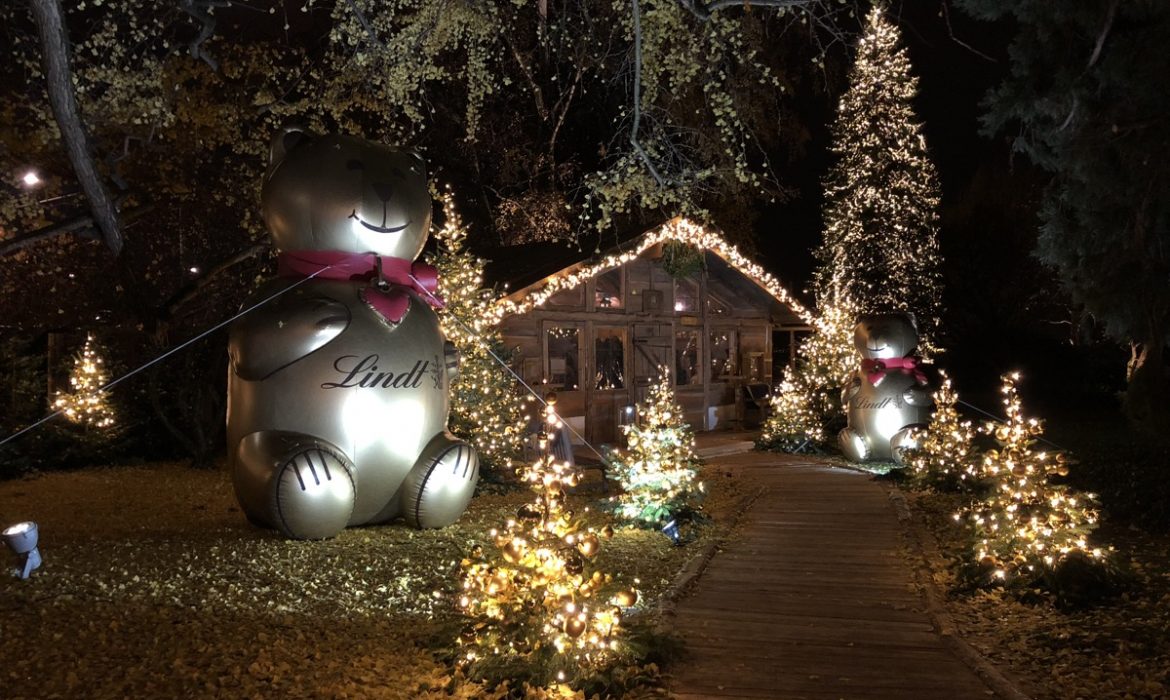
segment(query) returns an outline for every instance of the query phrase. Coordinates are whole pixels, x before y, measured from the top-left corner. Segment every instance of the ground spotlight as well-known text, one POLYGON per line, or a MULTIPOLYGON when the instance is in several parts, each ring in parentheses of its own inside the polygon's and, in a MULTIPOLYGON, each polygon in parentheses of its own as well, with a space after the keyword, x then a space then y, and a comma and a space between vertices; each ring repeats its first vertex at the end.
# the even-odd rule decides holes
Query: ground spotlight
POLYGON ((19 567, 19 575, 21 579, 27 579, 32 571, 40 567, 43 561, 37 547, 39 537, 38 528, 35 522, 27 521, 8 526, 0 535, 8 547, 21 559, 19 567))
POLYGON ((676 519, 672 519, 662 528, 662 532, 676 545, 681 544, 681 537, 678 525, 676 519))

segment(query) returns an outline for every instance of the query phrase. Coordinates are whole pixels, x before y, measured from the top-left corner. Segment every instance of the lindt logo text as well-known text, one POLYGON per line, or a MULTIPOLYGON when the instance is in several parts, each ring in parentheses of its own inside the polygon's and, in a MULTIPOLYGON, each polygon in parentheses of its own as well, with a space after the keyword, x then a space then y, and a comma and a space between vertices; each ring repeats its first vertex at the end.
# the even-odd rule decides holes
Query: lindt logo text
POLYGON ((346 388, 416 388, 420 386, 423 376, 427 373, 430 361, 417 360, 413 367, 407 372, 396 373, 378 370, 379 355, 371 354, 359 360, 357 355, 348 355, 337 358, 334 363, 334 369, 345 377, 339 382, 327 382, 320 384, 323 389, 346 388))

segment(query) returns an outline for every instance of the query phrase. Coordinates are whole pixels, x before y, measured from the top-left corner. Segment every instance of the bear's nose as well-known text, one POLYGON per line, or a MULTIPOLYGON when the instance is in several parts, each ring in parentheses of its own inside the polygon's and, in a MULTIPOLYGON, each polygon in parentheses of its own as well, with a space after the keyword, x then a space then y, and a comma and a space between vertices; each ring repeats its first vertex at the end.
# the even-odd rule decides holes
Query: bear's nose
POLYGON ((390 200, 392 196, 393 188, 389 183, 381 182, 376 182, 371 185, 376 194, 382 201, 386 202, 390 200))

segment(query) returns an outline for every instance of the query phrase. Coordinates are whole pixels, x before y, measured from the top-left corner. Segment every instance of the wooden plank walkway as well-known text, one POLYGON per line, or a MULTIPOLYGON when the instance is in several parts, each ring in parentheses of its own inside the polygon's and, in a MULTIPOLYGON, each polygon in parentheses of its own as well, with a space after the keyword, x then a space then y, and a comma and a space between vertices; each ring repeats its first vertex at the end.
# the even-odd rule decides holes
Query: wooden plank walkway
POLYGON ((678 602, 673 627, 684 638, 692 656, 672 670, 671 690, 676 698, 760 698, 791 699, 888 698, 962 700, 994 696, 968 667, 949 653, 933 629, 911 569, 901 552, 904 534, 884 489, 867 474, 815 464, 799 457, 766 453, 750 453, 713 459, 720 469, 730 470, 767 489, 745 515, 735 538, 713 558, 688 596, 678 602))

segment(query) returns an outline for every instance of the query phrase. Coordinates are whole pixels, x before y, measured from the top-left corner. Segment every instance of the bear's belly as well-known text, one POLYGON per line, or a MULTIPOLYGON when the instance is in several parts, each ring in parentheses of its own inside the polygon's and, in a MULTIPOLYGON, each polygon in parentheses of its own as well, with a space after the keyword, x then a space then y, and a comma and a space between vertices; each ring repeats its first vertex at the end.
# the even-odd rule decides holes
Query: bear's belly
POLYGON ((891 459, 890 439, 906 426, 928 422, 930 416, 929 407, 913 406, 905 402, 904 393, 915 384, 915 379, 906 376, 888 375, 876 387, 863 378, 860 389, 851 399, 848 408, 849 426, 867 438, 874 457, 882 459, 891 459))
POLYGON ((232 444, 251 432, 269 430, 298 432, 325 440, 340 448, 355 464, 356 501, 349 525, 363 524, 384 512, 427 442, 445 428, 448 408, 447 384, 443 358, 443 337, 434 312, 415 297, 405 318, 396 326, 389 328, 373 310, 356 298, 357 285, 333 282, 318 291, 345 304, 352 318, 339 336, 260 381, 247 381, 232 375, 230 383, 229 438, 232 444))

